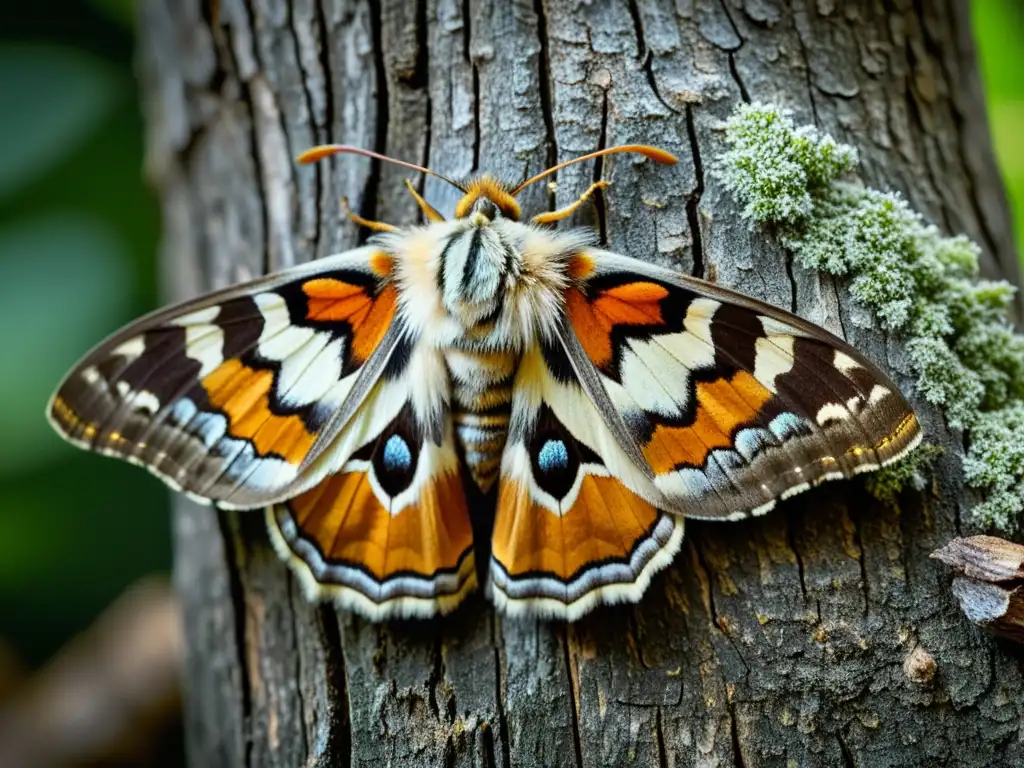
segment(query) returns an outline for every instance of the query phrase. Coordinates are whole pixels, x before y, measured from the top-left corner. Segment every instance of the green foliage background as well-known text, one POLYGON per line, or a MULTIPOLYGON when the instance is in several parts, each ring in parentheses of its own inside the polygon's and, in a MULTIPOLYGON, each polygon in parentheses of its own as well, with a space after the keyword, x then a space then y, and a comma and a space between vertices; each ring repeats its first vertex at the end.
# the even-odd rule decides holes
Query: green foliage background
MULTIPOLYGON (((168 496, 160 482, 133 466, 79 452, 59 440, 43 419, 45 402, 67 368, 105 334, 156 305, 155 252, 159 229, 158 208, 141 175, 143 132, 132 66, 132 0, 50 0, 45 3, 12 3, 0 13, 0 382, 0 634, 28 663, 40 663, 141 574, 170 569, 168 496)), ((1024 244, 1024 146, 1016 133, 1024 127, 1024 10, 1016 0, 974 0, 974 16, 996 148, 1016 211, 1018 242, 1024 244)))
POLYGON ((987 92, 990 123, 997 155, 1014 210, 1018 249, 1024 256, 1024 143, 1019 132, 1024 128, 1024 4, 1017 0, 973 0, 972 6, 975 35, 982 72, 987 92))
POLYGON ((105 335, 156 304, 155 253, 159 228, 158 208, 141 175, 143 129, 133 72, 131 3, 53 0, 43 3, 11 3, 0 14, 0 439, 0 634, 30 665, 43 661, 72 634, 81 629, 134 579, 147 572, 170 569, 168 497, 156 479, 136 468, 73 449, 58 438, 43 418, 46 401, 68 367, 105 335))

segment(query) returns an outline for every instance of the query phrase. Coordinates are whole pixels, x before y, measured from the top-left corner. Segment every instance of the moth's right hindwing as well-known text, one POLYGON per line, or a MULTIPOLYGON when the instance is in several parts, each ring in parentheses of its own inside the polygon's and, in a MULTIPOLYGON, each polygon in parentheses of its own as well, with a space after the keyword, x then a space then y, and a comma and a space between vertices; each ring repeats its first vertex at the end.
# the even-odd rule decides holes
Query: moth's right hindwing
POLYGON ((534 346, 525 353, 515 378, 509 436, 502 462, 492 546, 489 587, 495 605, 506 613, 535 615, 573 621, 600 604, 638 601, 656 572, 670 563, 682 544, 683 518, 663 512, 658 491, 606 424, 595 401, 585 392, 558 342, 534 346))

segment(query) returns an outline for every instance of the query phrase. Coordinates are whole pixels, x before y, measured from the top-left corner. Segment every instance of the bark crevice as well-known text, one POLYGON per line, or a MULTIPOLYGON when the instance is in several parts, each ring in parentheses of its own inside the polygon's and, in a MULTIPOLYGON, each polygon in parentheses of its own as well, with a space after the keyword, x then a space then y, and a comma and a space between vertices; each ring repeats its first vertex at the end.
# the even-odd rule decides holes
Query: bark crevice
POLYGON ((704 257, 700 221, 700 206, 705 186, 703 165, 694 120, 692 107, 687 105, 685 112, 687 135, 691 147, 696 179, 696 185, 694 191, 688 198, 686 204, 686 212, 691 234, 692 244, 692 274, 697 277, 704 278, 704 257))
POLYGON ((580 712, 578 671, 574 663, 570 647, 571 628, 566 628, 560 634, 559 638, 562 648, 566 674, 566 681, 569 687, 570 703, 570 722, 572 733, 572 754, 575 759, 575 768, 583 768, 582 736, 579 722, 580 712))
MULTIPOLYGON (((373 151, 386 156, 389 150, 387 145, 389 113, 389 96, 382 39, 382 29, 381 8, 377 2, 369 2, 369 11, 371 34, 373 49, 373 60, 376 89, 376 128, 373 151)), ((361 215, 374 221, 378 219, 378 198, 381 180, 381 161, 374 159, 364 187, 361 215)), ((365 242, 372 233, 364 230, 360 235, 360 242, 365 242)))
MULTIPOLYGON (((537 36, 539 44, 538 60, 539 68, 539 94, 540 104, 546 135, 546 146, 545 163, 546 167, 553 167, 558 161, 558 152, 557 139, 554 126, 550 78, 551 74, 548 49, 547 23, 544 8, 544 0, 534 0, 534 10, 537 21, 537 36)), ((549 210, 554 210, 554 194, 550 192, 547 195, 549 210)))
POLYGON ((249 659, 248 648, 250 640, 248 636, 245 607, 246 603, 244 588, 241 577, 243 566, 240 560, 238 548, 242 545, 237 524, 233 517, 236 513, 221 510, 217 512, 220 524, 220 533, 225 544, 225 553, 229 583, 229 592, 233 611, 234 649, 239 676, 237 689, 240 697, 240 720, 243 729, 240 735, 244 751, 244 766, 251 765, 253 743, 250 732, 250 726, 253 710, 252 684, 249 673, 249 659))

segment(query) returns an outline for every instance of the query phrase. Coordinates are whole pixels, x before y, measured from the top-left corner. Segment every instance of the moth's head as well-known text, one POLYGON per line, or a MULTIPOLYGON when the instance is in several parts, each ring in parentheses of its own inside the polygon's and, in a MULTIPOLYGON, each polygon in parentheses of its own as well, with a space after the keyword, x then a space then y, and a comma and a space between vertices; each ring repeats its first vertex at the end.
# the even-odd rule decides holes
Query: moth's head
POLYGON ((455 218, 460 219, 473 217, 480 222, 482 217, 488 221, 493 221, 500 217, 518 222, 522 211, 508 185, 486 174, 459 186, 464 194, 455 207, 455 218))
MULTIPOLYGON (((477 226, 483 226, 500 218, 513 221, 520 220, 521 210, 516 198, 527 187, 572 164, 607 155, 625 152, 639 154, 660 163, 673 164, 678 160, 668 152, 647 145, 626 145, 608 148, 584 155, 553 166, 517 185, 507 184, 485 174, 463 182, 455 181, 427 168, 358 148, 344 145, 322 145, 308 150, 298 157, 299 162, 308 163, 339 153, 358 154, 434 176, 458 189, 463 195, 455 206, 454 217, 460 220, 468 219, 477 226)), ((577 203, 559 211, 545 211, 533 217, 534 223, 551 223, 567 216, 596 189, 605 187, 608 182, 601 182, 592 187, 577 203)), ((406 185, 429 222, 445 221, 444 217, 425 201, 407 179, 406 185)), ((365 221, 358 217, 352 218, 359 223, 378 229, 395 229, 389 225, 365 221)))

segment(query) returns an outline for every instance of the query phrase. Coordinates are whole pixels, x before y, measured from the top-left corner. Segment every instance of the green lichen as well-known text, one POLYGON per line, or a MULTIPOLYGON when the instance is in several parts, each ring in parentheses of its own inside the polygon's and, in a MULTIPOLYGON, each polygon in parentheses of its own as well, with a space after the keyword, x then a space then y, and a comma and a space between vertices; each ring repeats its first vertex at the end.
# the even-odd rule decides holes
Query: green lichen
MULTIPOLYGON (((965 237, 945 237, 899 196, 863 186, 851 177, 857 162, 856 151, 809 127, 796 127, 789 114, 773 106, 744 105, 725 123, 727 149, 717 158, 712 170, 743 205, 743 215, 758 224, 769 226, 802 266, 847 278, 851 296, 874 313, 882 327, 903 337, 920 396, 941 408, 951 427, 967 430, 969 448, 964 463, 966 482, 986 494, 986 500, 974 510, 980 522, 1008 531, 1020 526, 1024 509, 1024 340, 1005 319, 1016 290, 1006 282, 978 280, 978 247, 965 237)), ((910 457, 903 465, 876 474, 869 484, 880 498, 892 500, 900 487, 921 472, 928 450, 910 457)))
POLYGON ((923 444, 901 461, 883 468, 867 476, 864 481, 868 491, 876 498, 895 507, 898 496, 907 485, 919 490, 924 488, 926 472, 943 452, 940 447, 930 444, 923 444))
POLYGON ((965 478, 971 486, 986 489, 986 499, 972 510, 983 524, 1005 530, 1019 527, 1019 520, 1024 507, 1024 489, 1020 480, 1024 473, 1024 415, 1024 403, 1017 402, 1004 408, 981 413, 971 429, 971 448, 964 460, 965 478))
POLYGON ((943 407, 948 421, 955 428, 963 428, 973 420, 985 396, 984 387, 978 375, 963 364, 944 338, 936 336, 912 337, 907 343, 907 351, 911 362, 917 373, 917 391, 925 400, 943 407))
POLYGON ((813 212, 816 195, 830 184, 832 180, 854 169, 858 161, 854 148, 838 144, 812 127, 794 128, 791 122, 777 110, 748 108, 743 111, 742 119, 730 121, 729 136, 730 148, 720 158, 720 167, 726 169, 739 186, 750 192, 742 198, 745 204, 744 215, 759 221, 770 221, 791 226, 798 225, 813 212))

